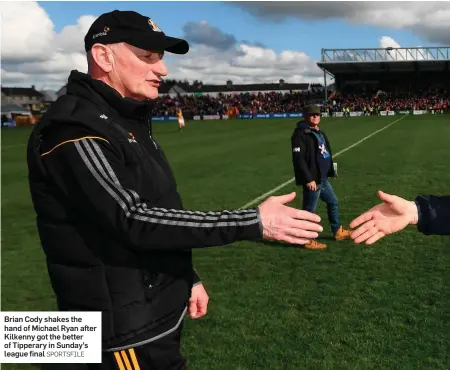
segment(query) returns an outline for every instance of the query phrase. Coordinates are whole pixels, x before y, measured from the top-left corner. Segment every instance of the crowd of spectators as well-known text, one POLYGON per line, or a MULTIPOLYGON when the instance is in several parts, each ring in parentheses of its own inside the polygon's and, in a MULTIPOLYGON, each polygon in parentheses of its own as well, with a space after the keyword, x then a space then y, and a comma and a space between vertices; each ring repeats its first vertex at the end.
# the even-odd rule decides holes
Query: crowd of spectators
POLYGON ((430 89, 414 93, 405 91, 393 93, 379 90, 375 93, 354 93, 342 95, 338 94, 334 97, 332 103, 335 111, 342 111, 347 108, 351 111, 363 111, 368 108, 373 107, 376 111, 397 110, 442 110, 446 111, 450 105, 450 90, 442 89, 430 89))
POLYGON ((282 112, 301 112, 304 106, 313 102, 323 100, 324 93, 319 94, 309 92, 301 93, 261 92, 247 93, 225 94, 217 94, 216 96, 204 95, 199 96, 191 95, 179 95, 175 97, 166 96, 158 98, 154 110, 154 114, 159 116, 170 115, 175 115, 176 109, 181 106, 184 116, 227 114, 230 110, 237 111, 241 114, 262 114, 282 112))
POLYGON ((242 93, 232 94, 219 94, 215 96, 205 95, 179 95, 175 97, 165 96, 158 98, 154 110, 154 116, 174 116, 178 107, 182 109, 184 117, 188 119, 194 116, 221 115, 227 114, 231 111, 241 114, 257 114, 301 112, 304 106, 313 103, 323 104, 323 111, 331 110, 335 112, 350 111, 363 111, 372 109, 376 111, 395 110, 434 110, 441 109, 448 111, 450 104, 450 90, 438 89, 430 89, 414 93, 408 92, 391 92, 377 91, 340 94, 328 93, 328 100, 324 101, 324 92, 289 93, 271 92, 242 93))

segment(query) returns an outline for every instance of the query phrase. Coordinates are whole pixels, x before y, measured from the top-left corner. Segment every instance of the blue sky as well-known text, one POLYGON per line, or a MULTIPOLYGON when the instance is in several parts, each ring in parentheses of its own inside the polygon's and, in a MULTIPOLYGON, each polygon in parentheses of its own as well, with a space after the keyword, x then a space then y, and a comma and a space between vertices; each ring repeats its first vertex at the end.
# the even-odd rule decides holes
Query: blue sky
POLYGON ((315 59, 319 59, 321 48, 350 48, 379 47, 379 41, 382 36, 387 36, 391 37, 403 46, 431 45, 407 30, 396 30, 367 25, 351 25, 342 20, 335 20, 313 21, 293 19, 276 23, 260 19, 233 5, 220 2, 107 2, 38 2, 46 10, 55 25, 55 29, 58 33, 64 26, 75 23, 80 16, 88 14, 96 16, 114 9, 125 10, 134 10, 153 18, 164 32, 176 36, 183 36, 182 26, 189 21, 199 22, 205 19, 210 25, 218 27, 222 32, 234 35, 238 41, 245 40, 261 43, 278 53, 284 50, 296 50, 303 51, 315 59))
POLYGON ((174 56, 167 52, 165 60, 169 68, 168 78, 194 80, 212 84, 223 84, 230 80, 237 84, 258 83, 275 83, 282 79, 288 82, 323 82, 323 72, 317 66, 323 48, 420 47, 438 45, 450 45, 450 34, 447 29, 450 22, 450 2, 429 3, 424 1, 408 2, 285 2, 281 1, 271 2, 148 2, 82 1, 78 2, 56 1, 39 2, 33 1, 10 1, 1 3, 3 35, 2 44, 2 84, 6 86, 27 86, 34 84, 40 89, 58 89, 66 83, 71 70, 88 71, 83 42, 83 38, 94 19, 103 13, 115 10, 134 10, 153 19, 166 34, 177 37, 185 37, 192 47, 186 56, 174 56))

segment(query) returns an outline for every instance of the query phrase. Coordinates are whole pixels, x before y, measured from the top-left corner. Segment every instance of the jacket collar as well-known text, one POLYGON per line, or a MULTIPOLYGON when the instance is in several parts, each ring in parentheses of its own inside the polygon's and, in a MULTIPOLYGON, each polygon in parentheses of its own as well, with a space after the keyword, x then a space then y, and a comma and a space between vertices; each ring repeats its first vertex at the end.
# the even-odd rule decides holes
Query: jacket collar
POLYGON ((77 95, 88 99, 100 105, 107 106, 110 111, 113 110, 117 111, 121 117, 122 116, 137 120, 143 120, 146 116, 150 114, 154 105, 154 101, 140 101, 129 98, 124 98, 113 88, 101 81, 93 79, 88 75, 73 69, 69 77, 67 87, 67 94, 77 95))
POLYGON ((308 132, 322 132, 320 131, 320 127, 319 125, 319 130, 315 130, 310 127, 306 122, 302 120, 297 123, 297 128, 303 130, 307 131, 308 132))

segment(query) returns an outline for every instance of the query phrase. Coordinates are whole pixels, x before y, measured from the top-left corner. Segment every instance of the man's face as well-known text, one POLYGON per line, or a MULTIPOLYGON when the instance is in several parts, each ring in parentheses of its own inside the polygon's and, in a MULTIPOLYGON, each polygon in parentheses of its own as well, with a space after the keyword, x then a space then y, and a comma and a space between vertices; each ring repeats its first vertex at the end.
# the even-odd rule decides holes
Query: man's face
POLYGON ((162 81, 161 77, 167 75, 167 69, 162 59, 163 53, 147 51, 127 44, 119 44, 113 49, 114 59, 114 70, 111 77, 114 81, 115 87, 123 96, 138 100, 155 99, 158 97, 158 89, 162 81))
POLYGON ((315 113, 313 114, 308 114, 305 118, 306 122, 310 125, 316 126, 319 125, 321 117, 320 114, 315 113))

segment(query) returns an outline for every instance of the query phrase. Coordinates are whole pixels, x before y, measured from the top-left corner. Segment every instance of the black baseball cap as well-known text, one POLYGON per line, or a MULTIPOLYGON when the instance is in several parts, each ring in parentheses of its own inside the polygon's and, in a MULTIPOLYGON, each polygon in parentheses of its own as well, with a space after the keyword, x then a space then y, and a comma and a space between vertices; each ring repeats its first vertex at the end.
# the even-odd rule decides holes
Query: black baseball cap
POLYGON ((124 11, 114 10, 114 11, 100 15, 91 26, 84 39, 86 52, 90 50, 95 43, 110 44, 124 42, 141 49, 155 51, 167 51, 176 54, 186 54, 189 50, 189 45, 186 40, 167 36, 164 33, 151 18, 142 15, 134 11, 124 11))

